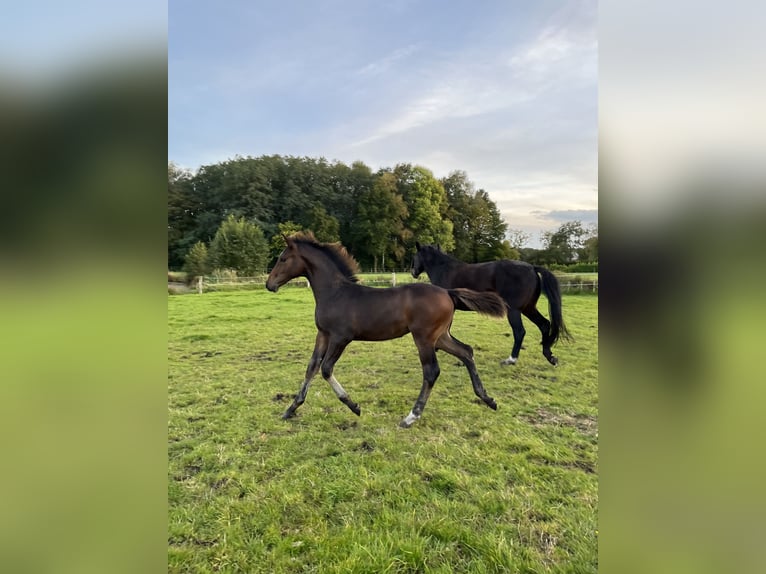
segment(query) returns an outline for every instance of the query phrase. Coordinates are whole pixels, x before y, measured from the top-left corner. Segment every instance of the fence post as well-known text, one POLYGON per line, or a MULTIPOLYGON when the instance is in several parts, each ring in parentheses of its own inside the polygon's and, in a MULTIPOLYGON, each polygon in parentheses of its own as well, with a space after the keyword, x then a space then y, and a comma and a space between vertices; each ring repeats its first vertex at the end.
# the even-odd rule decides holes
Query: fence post
POLYGON ((396 274, 394 270, 392 273, 392 286, 396 287, 396 274))
POLYGON ((198 294, 202 294, 203 290, 203 276, 199 275, 197 279, 197 288, 198 294))

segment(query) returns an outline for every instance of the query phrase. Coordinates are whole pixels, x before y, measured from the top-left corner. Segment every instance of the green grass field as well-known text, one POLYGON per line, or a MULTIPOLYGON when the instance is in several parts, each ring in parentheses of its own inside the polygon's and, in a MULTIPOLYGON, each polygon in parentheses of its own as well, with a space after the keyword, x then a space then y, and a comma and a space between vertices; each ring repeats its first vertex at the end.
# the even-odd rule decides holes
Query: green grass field
MULTIPOLYGON (((498 365, 509 354, 513 339, 506 321, 457 311, 451 333, 474 348, 477 366, 486 388, 500 406, 496 412, 477 402, 465 367, 449 354, 437 353, 442 371, 422 418, 407 430, 397 426, 413 405, 421 386, 421 369, 410 335, 390 342, 352 342, 336 366, 335 375, 363 411, 358 418, 339 401, 319 374, 296 418, 285 422, 280 417, 300 385, 314 343, 313 298, 308 288, 284 287, 277 295, 262 290, 169 296, 168 456, 169 460, 168 572, 370 572, 595 572, 597 568, 598 436, 597 369, 597 296, 564 295, 564 317, 575 341, 554 346, 561 365, 552 368, 540 354, 539 331, 526 319, 527 338, 517 366, 498 365)), ((547 299, 541 298, 541 310, 547 314, 547 299)))

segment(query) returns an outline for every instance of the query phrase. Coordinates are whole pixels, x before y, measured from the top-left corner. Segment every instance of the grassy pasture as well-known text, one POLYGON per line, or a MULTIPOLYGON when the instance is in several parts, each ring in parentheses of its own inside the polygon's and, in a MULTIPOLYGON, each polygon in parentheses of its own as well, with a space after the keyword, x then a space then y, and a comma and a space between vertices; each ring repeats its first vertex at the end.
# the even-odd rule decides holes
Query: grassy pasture
POLYGON ((495 413, 476 400, 465 368, 453 357, 439 352, 441 373, 422 418, 406 431, 396 425, 412 406, 422 384, 420 367, 411 337, 380 343, 353 342, 335 367, 336 376, 363 411, 358 418, 339 402, 327 383, 318 374, 295 420, 280 419, 302 379, 314 342, 313 299, 309 289, 284 287, 277 295, 262 290, 197 294, 168 297, 169 343, 168 401, 169 405, 168 572, 595 572, 597 568, 597 296, 564 295, 564 317, 576 340, 553 347, 561 365, 550 367, 539 351, 539 330, 526 320, 527 338, 517 366, 499 366, 499 360, 508 356, 513 341, 506 321, 458 311, 451 332, 474 348, 477 366, 486 388, 500 406, 495 413))

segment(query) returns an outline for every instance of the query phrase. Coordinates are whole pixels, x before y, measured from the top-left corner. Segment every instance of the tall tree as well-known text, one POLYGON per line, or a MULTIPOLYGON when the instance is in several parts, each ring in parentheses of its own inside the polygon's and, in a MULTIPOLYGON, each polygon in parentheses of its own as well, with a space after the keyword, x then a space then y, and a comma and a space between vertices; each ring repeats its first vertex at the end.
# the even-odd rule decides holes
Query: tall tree
MULTIPOLYGON (((429 243, 438 244, 447 251, 451 251, 454 246, 453 229, 452 222, 447 218, 449 207, 446 194, 443 186, 433 175, 431 171, 421 166, 413 166, 409 164, 399 164, 394 168, 393 173, 396 178, 398 191, 402 196, 407 206, 408 214, 405 225, 411 232, 413 237, 422 243, 429 243)), ((410 248, 414 245, 414 241, 406 247, 410 248)))
POLYGON ((453 254, 459 259, 470 262, 476 262, 506 258, 514 253, 508 251, 503 244, 507 225, 503 220, 496 205, 484 190, 476 190, 463 171, 455 171, 441 181, 444 187, 449 205, 448 214, 453 223, 454 250, 453 254))
POLYGON ((317 205, 310 210, 308 220, 306 227, 313 232, 316 239, 322 242, 337 242, 340 238, 340 227, 338 219, 328 213, 324 206, 317 205))
POLYGON ((405 250, 404 243, 410 237, 403 223, 408 214, 407 207, 397 188, 396 178, 390 173, 382 173, 376 180, 370 191, 360 197, 356 224, 354 228, 354 243, 359 247, 356 253, 361 259, 372 262, 374 269, 377 271, 379 260, 383 265, 387 255, 390 263, 401 263, 405 250))
POLYGON ((168 268, 178 268, 183 264, 185 255, 195 242, 196 217, 200 210, 200 206, 193 196, 193 176, 189 171, 181 169, 170 161, 168 165, 168 215, 167 230, 168 252, 168 268))
POLYGON ((512 229, 508 229, 507 234, 508 241, 511 247, 519 251, 526 247, 528 243, 531 238, 531 234, 520 229, 510 228, 512 229))
POLYGON ((502 219, 496 205, 489 197, 486 191, 479 189, 471 200, 470 207, 470 212, 472 219, 469 236, 470 262, 476 262, 501 259, 506 255, 503 243, 506 231, 507 225, 502 219))
POLYGON ((579 220, 567 222, 562 224, 554 231, 550 231, 542 233, 542 241, 544 246, 545 256, 548 263, 566 264, 573 262, 579 249, 581 249, 583 244, 583 238, 586 234, 586 231, 579 220))
POLYGON ((448 216, 453 224, 453 232, 454 244, 453 255, 460 260, 467 261, 471 256, 471 246, 472 208, 471 204, 475 191, 474 186, 464 171, 454 171, 441 181, 446 193, 448 204, 448 216))

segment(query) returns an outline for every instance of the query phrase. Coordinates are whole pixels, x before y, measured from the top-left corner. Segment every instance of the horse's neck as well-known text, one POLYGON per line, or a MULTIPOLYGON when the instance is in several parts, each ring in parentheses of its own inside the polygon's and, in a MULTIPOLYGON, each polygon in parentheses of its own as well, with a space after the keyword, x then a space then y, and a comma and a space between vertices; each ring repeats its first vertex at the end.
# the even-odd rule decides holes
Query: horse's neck
POLYGON ((349 280, 329 261, 319 260, 325 256, 319 255, 310 259, 307 258, 307 278, 317 301, 319 301, 322 295, 335 289, 341 284, 349 280))
POLYGON ((447 257, 443 257, 439 261, 429 272, 429 277, 432 283, 440 284, 448 280, 455 270, 464 264, 460 262, 447 257))

